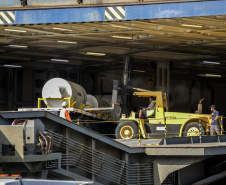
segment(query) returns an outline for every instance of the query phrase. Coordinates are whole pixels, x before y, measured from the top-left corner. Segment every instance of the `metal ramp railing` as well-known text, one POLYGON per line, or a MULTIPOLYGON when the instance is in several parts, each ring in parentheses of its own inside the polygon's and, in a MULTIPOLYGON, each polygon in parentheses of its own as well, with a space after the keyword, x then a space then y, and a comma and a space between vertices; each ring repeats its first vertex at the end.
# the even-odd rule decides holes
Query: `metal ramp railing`
MULTIPOLYGON (((65 165, 74 166, 75 168, 79 168, 96 176, 97 177, 101 177, 106 179, 117 184, 124 185, 128 184, 131 185, 146 185, 146 184, 150 185, 154 184, 153 171, 153 166, 152 162, 145 164, 141 164, 137 163, 135 164, 127 163, 124 161, 111 156, 93 149, 85 145, 49 130, 47 131, 51 136, 53 141, 53 145, 62 149, 69 151, 69 155, 63 155, 61 166, 65 165)), ((49 162, 48 165, 50 167, 57 166, 56 161, 54 162, 49 162)))

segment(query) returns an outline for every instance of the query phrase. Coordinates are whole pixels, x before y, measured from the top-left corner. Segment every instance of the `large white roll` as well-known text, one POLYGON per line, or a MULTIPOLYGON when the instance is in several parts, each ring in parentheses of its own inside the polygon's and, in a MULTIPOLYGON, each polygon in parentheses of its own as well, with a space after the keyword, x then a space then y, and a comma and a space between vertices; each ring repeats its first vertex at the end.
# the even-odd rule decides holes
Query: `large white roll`
MULTIPOLYGON (((98 101, 97 100, 93 95, 87 94, 87 100, 86 104, 89 105, 90 103, 91 107, 92 108, 98 108, 98 101)), ((86 108, 88 108, 87 106, 86 108)))
MULTIPOLYGON (((42 90, 42 97, 45 98, 66 98, 71 97, 71 103, 76 102, 73 107, 75 108, 79 108, 84 104, 86 103, 87 99, 87 95, 85 89, 81 86, 75 83, 59 78, 54 78, 46 82, 42 90)), ((62 101, 60 100, 45 100, 46 105, 51 106, 49 107, 55 108, 62 107, 62 101)))
MULTIPOLYGON (((87 94, 87 100, 86 104, 91 104, 91 108, 96 108, 105 107, 109 107, 110 105, 105 101, 101 99, 94 97, 93 95, 87 94)), ((86 108, 88 108, 87 106, 86 108)))

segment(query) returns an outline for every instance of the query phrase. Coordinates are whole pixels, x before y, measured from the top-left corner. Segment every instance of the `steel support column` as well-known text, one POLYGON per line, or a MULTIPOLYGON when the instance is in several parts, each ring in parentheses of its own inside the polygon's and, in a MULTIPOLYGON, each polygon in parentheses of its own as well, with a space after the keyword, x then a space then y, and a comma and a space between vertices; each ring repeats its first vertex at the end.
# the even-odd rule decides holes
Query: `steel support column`
POLYGON ((161 90, 165 92, 169 93, 170 76, 170 73, 169 62, 158 62, 157 65, 156 79, 157 79, 156 87, 158 91, 162 91, 161 90))
MULTIPOLYGON (((65 136, 65 137, 70 138, 70 129, 68 128, 66 128, 65 133, 66 131, 65 136)), ((67 142, 66 149, 66 155, 69 156, 69 149, 68 144, 67 142)), ((67 163, 66 168, 67 171, 68 169, 69 171, 70 167, 67 163)), ((68 158, 67 160, 69 160, 68 158)))
MULTIPOLYGON (((95 171, 95 164, 94 161, 95 163, 94 157, 94 153, 96 149, 96 139, 92 138, 92 170, 95 171)), ((96 174, 95 176, 93 171, 92 176, 92 180, 95 181, 96 181, 96 174)))
POLYGON ((48 174, 48 170, 42 170, 41 173, 41 179, 46 179, 48 174))
MULTIPOLYGON (((129 164, 129 153, 125 152, 125 160, 126 164, 129 164)), ((127 168, 125 169, 127 169, 126 172, 126 182, 128 185, 129 172, 127 168)))
POLYGON ((130 105, 128 104, 130 104, 129 97, 128 87, 130 80, 130 56, 128 55, 126 55, 124 59, 125 59, 124 62, 123 81, 122 79, 121 99, 121 114, 127 114, 125 115, 129 114, 130 111, 129 110, 130 105))

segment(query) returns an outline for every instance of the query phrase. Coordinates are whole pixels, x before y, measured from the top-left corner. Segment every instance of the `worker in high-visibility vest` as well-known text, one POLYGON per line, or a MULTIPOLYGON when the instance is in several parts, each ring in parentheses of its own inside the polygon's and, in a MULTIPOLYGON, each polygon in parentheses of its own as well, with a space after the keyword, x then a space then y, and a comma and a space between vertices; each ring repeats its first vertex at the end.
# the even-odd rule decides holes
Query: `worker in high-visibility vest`
POLYGON ((149 117, 154 115, 155 114, 156 106, 156 101, 154 97, 150 97, 149 100, 150 103, 148 107, 144 108, 141 109, 139 113, 139 118, 149 117))
POLYGON ((67 103, 66 101, 63 101, 62 104, 63 109, 60 111, 60 117, 61 117, 68 120, 72 122, 71 117, 70 119, 69 111, 66 109, 67 103))

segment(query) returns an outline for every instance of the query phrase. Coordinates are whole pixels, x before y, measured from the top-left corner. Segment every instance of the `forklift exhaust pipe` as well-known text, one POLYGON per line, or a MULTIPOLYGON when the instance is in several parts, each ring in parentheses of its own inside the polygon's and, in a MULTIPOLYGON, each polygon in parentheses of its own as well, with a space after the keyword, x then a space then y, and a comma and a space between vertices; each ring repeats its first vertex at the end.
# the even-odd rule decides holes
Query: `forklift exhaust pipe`
POLYGON ((203 98, 199 101, 198 108, 198 114, 202 114, 202 108, 203 104, 202 106, 202 101, 205 99, 203 98))

